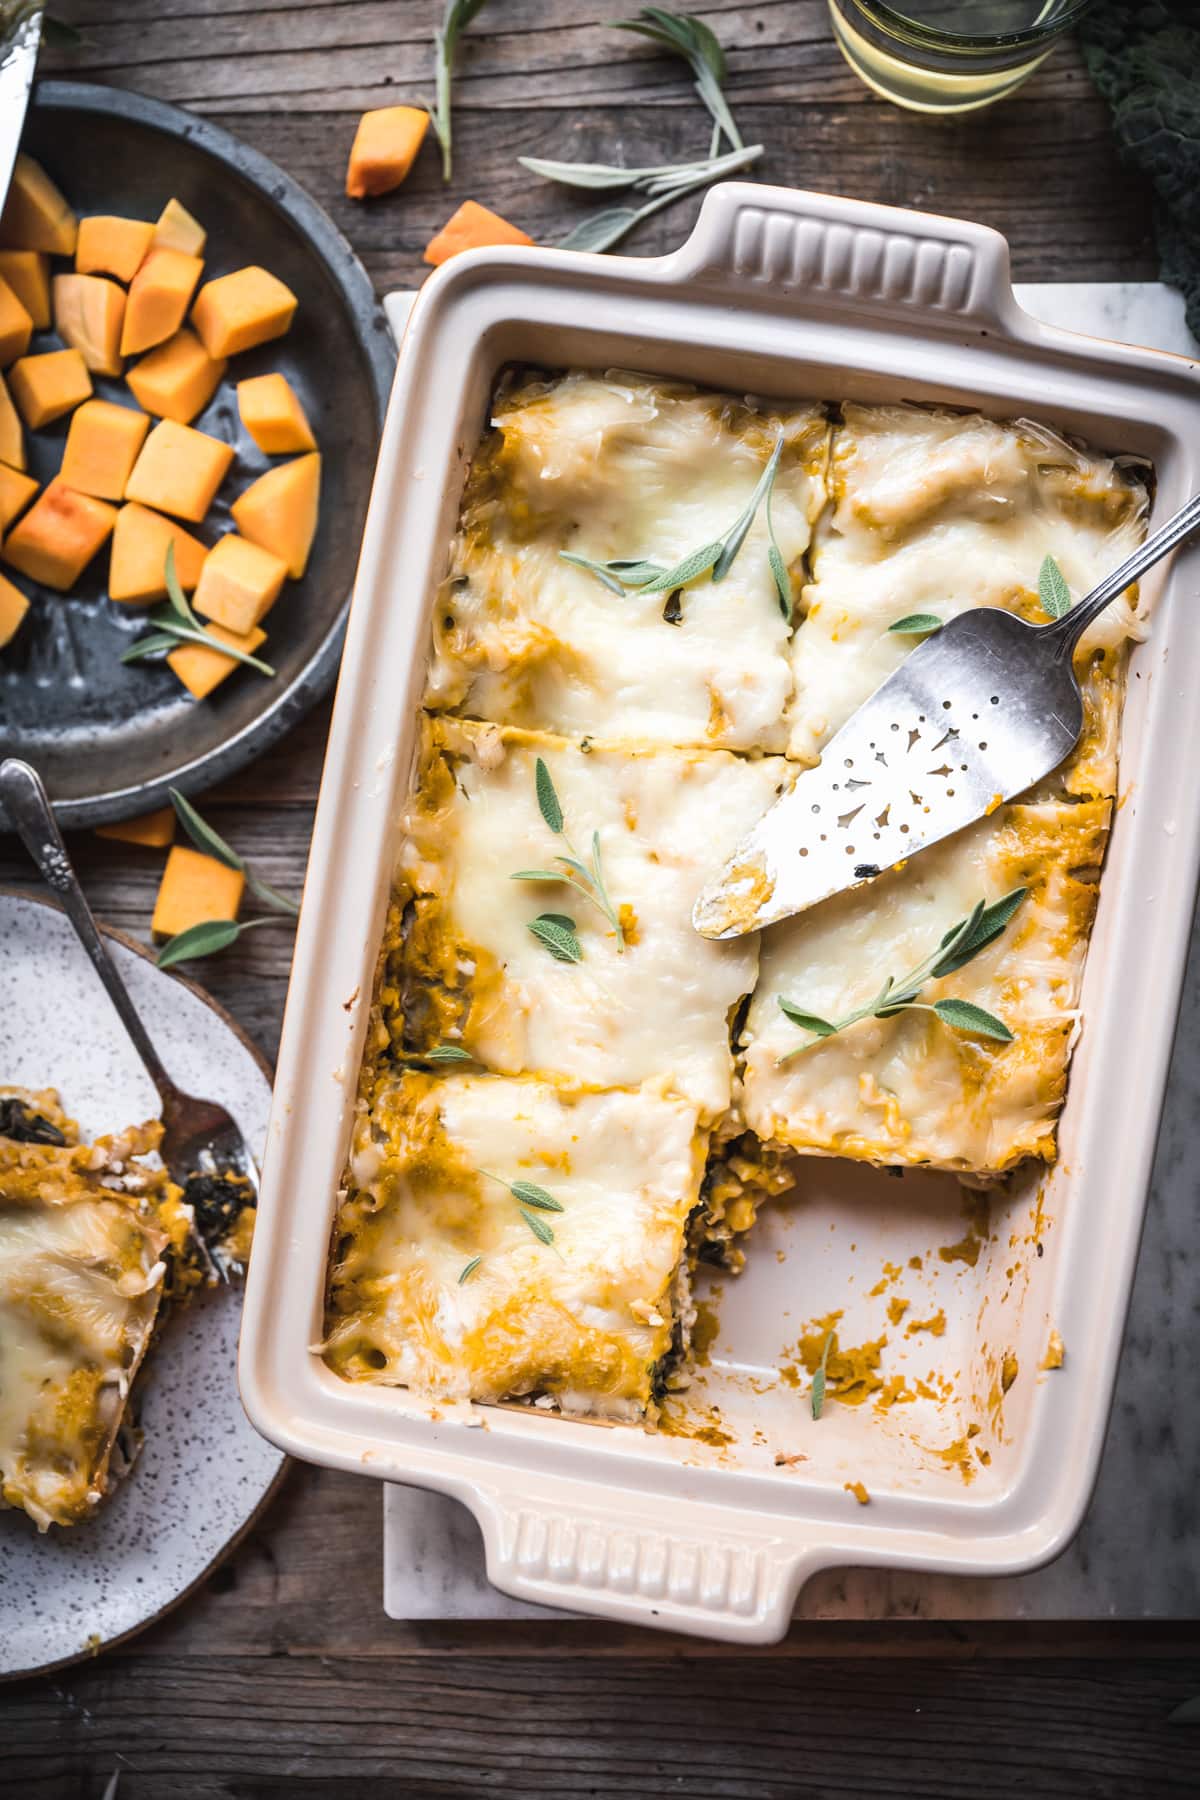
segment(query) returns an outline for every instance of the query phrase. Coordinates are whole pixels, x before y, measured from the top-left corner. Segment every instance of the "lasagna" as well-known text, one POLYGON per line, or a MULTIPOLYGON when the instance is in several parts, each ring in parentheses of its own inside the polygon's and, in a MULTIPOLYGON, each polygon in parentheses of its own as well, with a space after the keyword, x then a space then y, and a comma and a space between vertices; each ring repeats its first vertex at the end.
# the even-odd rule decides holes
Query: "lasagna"
POLYGON ((1136 469, 1034 424, 924 407, 740 400, 621 371, 506 378, 472 464, 439 598, 420 727, 333 1246, 323 1355, 344 1379, 407 1385, 436 1398, 529 1403, 581 1416, 647 1422, 686 1362, 696 1258, 738 1268, 759 1201, 793 1180, 797 1154, 936 1167, 994 1181, 1028 1157, 1051 1159, 1078 1017, 1080 982, 1116 780, 1116 750, 1127 646, 1141 631, 1135 589, 1094 624, 1076 652, 1086 720, 1077 750, 1040 788, 866 885, 752 936, 713 944, 691 928, 693 900, 732 848, 912 645, 888 628, 906 614, 998 605, 1043 620, 1038 571, 1051 556, 1076 597, 1112 567, 1144 532, 1147 496, 1136 469), (938 946, 957 922, 1019 890, 1021 902, 979 953, 930 984, 922 999, 962 1001, 1003 1021, 1003 1040, 908 1009, 811 1041, 783 1008, 838 1019, 938 946))
POLYGON ((40 1527, 76 1524, 93 1512, 129 1458, 126 1409, 134 1379, 152 1337, 163 1296, 168 1254, 185 1246, 191 1218, 165 1173, 142 1160, 156 1150, 163 1128, 156 1122, 83 1145, 53 1091, 33 1093, 0 1088, 0 1502, 25 1511, 40 1527))

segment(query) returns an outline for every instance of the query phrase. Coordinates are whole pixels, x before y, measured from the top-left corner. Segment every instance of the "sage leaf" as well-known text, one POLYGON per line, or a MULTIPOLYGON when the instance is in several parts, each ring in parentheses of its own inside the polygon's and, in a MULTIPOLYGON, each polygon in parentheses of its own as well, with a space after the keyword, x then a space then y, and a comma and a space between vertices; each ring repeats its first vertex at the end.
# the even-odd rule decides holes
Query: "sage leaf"
POLYGON ((600 252, 608 249, 617 243, 644 217, 657 208, 663 202, 651 202, 644 206, 612 208, 590 215, 578 223, 568 235, 560 241, 558 248, 580 251, 600 252))
POLYGON ((423 1059, 432 1063, 470 1063, 478 1060, 462 1046, 448 1043, 441 1043, 431 1049, 423 1059))
POLYGON ((722 85, 726 75, 726 63, 721 45, 709 26, 692 14, 677 14, 656 6, 643 7, 634 19, 614 22, 614 27, 646 38, 687 61, 693 73, 697 92, 713 118, 718 134, 723 132, 734 149, 742 147, 742 139, 725 100, 722 85))
POLYGON ((1027 886, 1014 889, 990 906, 980 905, 966 923, 970 928, 961 939, 934 963, 931 974, 938 978, 957 972, 1002 934, 1028 893, 1027 886))
POLYGON ((519 1210, 522 1218, 535 1237, 546 1246, 554 1245, 555 1237, 553 1229, 537 1212, 528 1209, 524 1206, 520 1206, 519 1210))
POLYGON ((716 540, 692 552, 673 567, 663 570, 650 581, 639 587, 639 594, 649 594, 683 587, 701 575, 713 569, 723 550, 723 540, 716 540))
POLYGON ((120 660, 123 664, 130 664, 152 656, 158 656, 177 648, 181 640, 174 632, 161 631, 139 639, 122 653, 120 660))
POLYGON ((594 575, 608 589, 620 596, 624 595, 625 590, 621 582, 609 571, 608 567, 577 554, 559 550, 559 559, 594 575))
POLYGON ((803 1009, 781 996, 778 1002, 781 1009, 790 1021, 822 1038, 834 1035, 838 1028, 827 1020, 803 1009))
POLYGON ((535 784, 538 803, 543 819, 551 831, 557 835, 563 833, 564 815, 549 771, 543 759, 539 756, 536 761, 535 772, 535 784))
POLYGON ((458 1285, 462 1285, 468 1281, 479 1268, 483 1260, 482 1254, 477 1254, 464 1265, 458 1276, 458 1285))
POLYGON ((515 1198, 524 1205, 540 1210, 562 1213, 565 1209, 559 1201, 542 1186, 523 1180, 510 1183, 510 1190, 515 1198))
POLYGON ((483 8, 487 0, 447 0, 442 26, 434 32, 436 103, 430 111, 431 123, 442 150, 443 180, 449 182, 452 172, 452 78, 459 36, 483 8))
POLYGON ((929 635, 941 629, 943 621, 936 615, 918 612, 901 617, 888 626, 888 633, 902 635, 929 635))
POLYGON ((514 872, 509 878, 515 881, 555 882, 560 883, 566 879, 561 870, 530 869, 514 872))
POLYGON ((170 799, 176 813, 187 834, 198 849, 230 868, 239 871, 245 871, 245 861, 212 826, 207 823, 179 790, 173 787, 168 790, 170 799))
POLYGON ((951 997, 938 1000, 934 1004, 934 1011, 942 1021, 958 1031, 976 1034, 1001 1042, 1011 1042, 1013 1034, 1004 1022, 974 1003, 963 999, 951 997))
POLYGON ((826 1336, 819 1365, 813 1376, 811 1387, 811 1412, 814 1420, 820 1420, 825 1397, 827 1362, 835 1333, 831 1329, 826 1336))
POLYGON ((169 938, 156 955, 156 966, 166 969, 179 962, 202 957, 221 951, 236 941, 245 927, 235 921, 206 921, 193 926, 169 938))
POLYGON ((1070 589, 1053 555, 1046 555, 1039 570, 1038 585, 1039 596, 1043 609, 1051 619, 1060 618, 1071 610, 1072 600, 1070 589))
POLYGON ((550 952, 558 960, 569 963, 578 963, 582 961, 582 949, 574 932, 561 923, 561 915, 542 915, 528 923, 528 929, 550 952))

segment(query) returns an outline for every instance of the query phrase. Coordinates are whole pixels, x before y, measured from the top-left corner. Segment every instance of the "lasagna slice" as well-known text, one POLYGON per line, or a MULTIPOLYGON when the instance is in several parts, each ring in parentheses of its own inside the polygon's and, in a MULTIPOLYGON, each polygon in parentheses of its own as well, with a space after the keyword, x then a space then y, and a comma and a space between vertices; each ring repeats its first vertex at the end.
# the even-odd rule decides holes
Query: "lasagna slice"
POLYGON ((369 1083, 355 1127, 348 1182, 336 1222, 324 1354, 329 1365, 345 1379, 412 1386, 435 1396, 486 1401, 541 1396, 571 1413, 635 1422, 648 1414, 690 1324, 686 1242, 688 1218, 699 1203, 706 1140, 693 1105, 647 1088, 576 1095, 541 1081, 408 1071, 369 1083))
MULTIPOLYGON (((1053 555, 1077 599, 1132 550, 1145 534, 1146 487, 1113 459, 1076 447, 1042 426, 905 406, 871 407, 847 404, 835 433, 831 469, 832 508, 821 528, 792 650, 795 689, 790 708, 789 755, 811 764, 825 743, 919 640, 888 629, 909 614, 929 614, 944 620, 972 606, 1002 606, 1036 623, 1045 621, 1037 586, 1043 558, 1053 555)), ((1054 790, 1088 798, 1115 793, 1117 739, 1127 643, 1140 635, 1134 587, 1092 624, 1074 657, 1086 707, 1084 736, 1057 779, 1054 790)))
POLYGON ((488 725, 425 717, 415 787, 406 821, 379 991, 384 1024, 395 1051, 418 1059, 450 1041, 495 1072, 544 1074, 583 1087, 636 1087, 649 1078, 695 1104, 708 1122, 729 1105, 732 1070, 728 1019, 755 981, 757 939, 714 944, 697 937, 690 916, 696 892, 791 777, 783 758, 744 759, 725 753, 588 746, 488 725), (539 799, 539 764, 552 785, 563 829, 552 831, 539 799), (595 856, 605 899, 578 871, 590 870, 595 856))
POLYGON ((472 461, 447 581, 435 611, 435 642, 425 704, 480 719, 578 737, 754 751, 785 748, 784 707, 790 691, 788 628, 769 562, 767 506, 762 505, 724 578, 641 595, 564 557, 597 564, 643 559, 669 569, 728 530, 748 503, 780 439, 783 444, 770 502, 770 520, 783 562, 797 573, 825 498, 828 426, 820 406, 755 403, 625 372, 575 374, 519 381, 496 398, 491 430, 472 461))
POLYGON ((186 1239, 190 1221, 164 1171, 147 1168, 139 1159, 156 1149, 163 1128, 157 1122, 82 1146, 53 1093, 27 1094, 6 1088, 0 1096, 0 1158, 0 1501, 27 1512, 40 1528, 77 1523, 93 1511, 110 1487, 131 1383, 151 1338, 163 1293, 166 1251, 186 1239))
POLYGON ((748 1126, 761 1137, 800 1151, 893 1165, 923 1165, 986 1176, 1002 1173, 1027 1156, 1053 1159, 1055 1120, 1064 1096, 1084 961, 1111 803, 1052 800, 1010 805, 866 886, 823 902, 763 933, 758 984, 748 1013, 742 1103, 748 1126), (831 1037, 816 1039, 784 1016, 781 998, 823 1019, 836 1019, 876 996, 888 975, 898 978, 919 964, 980 900, 992 903, 1019 886, 1029 891, 1003 935, 958 972, 927 985, 921 1002, 960 996, 1000 1018, 1014 1035, 1008 1044, 953 1030, 925 1009, 863 1020, 831 1037))

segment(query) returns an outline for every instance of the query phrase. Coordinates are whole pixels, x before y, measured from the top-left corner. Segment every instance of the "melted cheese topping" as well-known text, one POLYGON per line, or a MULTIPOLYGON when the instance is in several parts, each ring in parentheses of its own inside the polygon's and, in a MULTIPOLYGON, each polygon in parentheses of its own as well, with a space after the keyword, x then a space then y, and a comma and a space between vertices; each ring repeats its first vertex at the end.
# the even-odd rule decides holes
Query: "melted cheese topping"
POLYGON ((784 562, 798 569, 823 501, 829 429, 818 407, 765 408, 622 372, 526 382, 500 399, 493 416, 494 431, 474 460, 452 555, 450 576, 438 609, 426 704, 508 724, 576 736, 750 750, 781 750, 787 737, 782 714, 791 687, 787 630, 770 571, 764 506, 724 580, 698 582, 683 593, 680 624, 664 622, 665 594, 613 594, 592 574, 562 561, 561 550, 596 561, 644 557, 670 567, 726 530, 744 509, 782 430, 786 442, 773 493, 772 520, 784 562))
MULTIPOLYGON (((891 624, 912 612, 931 613, 944 620, 974 606, 1000 606, 1042 623, 1036 583, 1044 556, 1054 555, 1077 599, 1135 547, 1144 534, 1146 496, 1111 459, 1079 451, 1043 427, 905 407, 847 406, 833 446, 832 510, 823 523, 814 555, 814 578, 804 591, 805 617, 791 648, 796 687, 789 710, 789 755, 813 763, 824 743, 910 651, 916 639, 888 632, 891 624)), ((1134 587, 1094 622, 1075 654, 1087 711, 1084 736, 1057 788, 1083 797, 1115 792, 1117 731, 1122 688, 1124 644, 1140 634, 1134 587)))
POLYGON ((755 982, 757 938, 715 944, 697 937, 690 919, 696 892, 780 791, 790 772, 781 758, 750 761, 724 753, 581 748, 559 739, 449 721, 426 721, 416 786, 399 863, 399 880, 414 900, 407 928, 387 967, 384 984, 397 995, 390 1016, 405 1047, 420 1053, 452 1033, 491 1070, 543 1073, 586 1087, 635 1087, 648 1077, 662 1081, 712 1119, 729 1105, 732 1067, 727 1015, 755 982), (624 925, 623 949, 609 920, 565 882, 513 881, 514 871, 552 869, 568 844, 549 830, 538 807, 534 765, 542 758, 565 811, 565 835, 586 862, 597 832, 604 883, 624 925), (545 911, 571 916, 584 957, 577 965, 559 962, 527 927, 545 911))
MULTIPOLYGON (((59 1148, 0 1139, 0 1500, 27 1512, 40 1527, 72 1524, 87 1516, 106 1492, 109 1461, 135 1371, 148 1342, 161 1299, 167 1236, 155 1220, 155 1199, 166 1192, 166 1180, 130 1160, 156 1146, 162 1127, 152 1126, 89 1146, 59 1148)), ((54 1095, 38 1095, 35 1110, 55 1123, 64 1123, 54 1095)))
POLYGON ((996 1175, 1026 1156, 1052 1157, 1114 779, 1125 645, 1140 632, 1133 589, 1094 626, 1078 652, 1086 725, 1079 749, 1043 788, 857 892, 830 900, 754 939, 710 944, 689 923, 694 897, 766 806, 913 645, 886 628, 906 613, 998 604, 1039 619, 1038 569, 1051 553, 1078 596, 1142 536, 1146 495, 1115 461, 1073 447, 1042 427, 934 410, 847 405, 832 432, 821 406, 763 406, 621 372, 524 381, 501 395, 472 468, 436 618, 420 750, 385 940, 331 1281, 326 1358, 342 1376, 482 1399, 540 1394, 569 1410, 631 1420, 647 1413, 665 1361, 687 1347, 687 1266, 703 1239, 733 1268, 759 1199, 780 1187, 789 1150, 996 1175), (1015 1035, 1008 1045, 953 1031, 926 1011, 863 1022, 780 1065, 803 1037, 779 1010, 779 997, 836 1018, 921 961, 958 919, 1020 884, 1031 892, 1001 939, 921 997, 962 996, 1003 1017, 1015 1035), (764 507, 722 582, 702 577, 676 594, 666 623, 663 595, 616 594, 560 555, 673 563, 726 530, 752 493, 782 428, 785 442, 771 517, 794 590, 808 576, 794 633, 781 614, 770 572, 764 507), (509 879, 569 851, 538 810, 534 771, 539 755, 551 773, 575 851, 587 858, 593 831, 627 940, 567 885, 509 879), (538 1241, 503 1183, 524 1176, 558 1196, 554 1249, 538 1241), (571 915, 584 957, 559 963, 527 928, 542 912, 571 915), (446 1040, 464 1045, 494 1074, 399 1071, 446 1040), (743 1077, 731 1106, 729 1028, 749 993, 743 1077), (700 1202, 700 1167, 710 1127, 714 1151, 700 1202))
POLYGON ((833 898, 764 932, 759 979, 747 1020, 743 1104, 746 1120, 757 1135, 803 1150, 890 1165, 918 1164, 983 1173, 1001 1172, 1026 1156, 1053 1158, 1055 1119, 1063 1098, 1084 960, 1110 809, 1107 801, 1009 806, 865 887, 833 898), (865 1020, 779 1064, 808 1037, 780 1011, 781 996, 822 1018, 835 1019, 872 999, 889 973, 898 977, 915 967, 982 897, 989 902, 1022 884, 1030 890, 1006 932, 965 968, 925 987, 922 1002, 962 996, 1001 1018, 1015 1034, 1008 1045, 949 1029, 927 1011, 865 1020))
POLYGON ((356 1187, 339 1212, 325 1357, 345 1378, 406 1384, 451 1399, 551 1394, 564 1411, 633 1420, 651 1403, 655 1368, 671 1347, 679 1266, 688 1216, 698 1202, 705 1143, 694 1108, 652 1089, 571 1096, 538 1081, 408 1072, 381 1085, 370 1111, 359 1114, 350 1169, 356 1187), (533 1182, 557 1199, 563 1211, 533 1214, 554 1231, 552 1246, 538 1241, 505 1183, 533 1182), (477 1257, 482 1259, 465 1280, 461 1273, 477 1257))

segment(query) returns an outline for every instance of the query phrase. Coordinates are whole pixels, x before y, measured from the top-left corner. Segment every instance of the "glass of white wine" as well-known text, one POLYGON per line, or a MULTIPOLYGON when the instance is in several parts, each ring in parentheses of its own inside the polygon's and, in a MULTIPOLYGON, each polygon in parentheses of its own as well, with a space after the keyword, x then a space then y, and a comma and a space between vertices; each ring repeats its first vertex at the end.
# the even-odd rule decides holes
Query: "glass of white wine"
POLYGON ((894 5, 875 0, 828 0, 835 37, 847 61, 864 82, 887 99, 912 110, 938 114, 962 112, 985 106, 1011 93, 1040 65, 1055 41, 1080 17, 1092 0, 898 0, 894 5))

